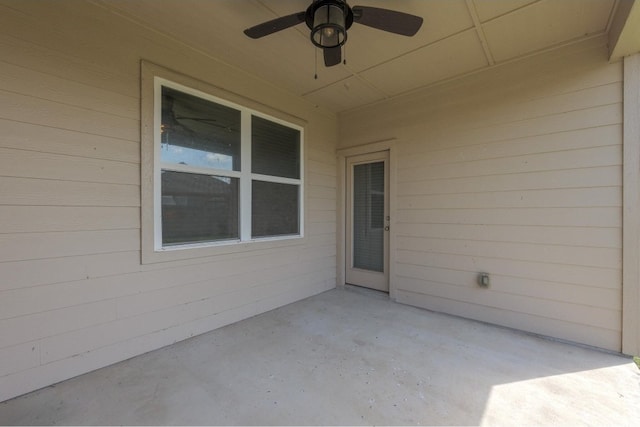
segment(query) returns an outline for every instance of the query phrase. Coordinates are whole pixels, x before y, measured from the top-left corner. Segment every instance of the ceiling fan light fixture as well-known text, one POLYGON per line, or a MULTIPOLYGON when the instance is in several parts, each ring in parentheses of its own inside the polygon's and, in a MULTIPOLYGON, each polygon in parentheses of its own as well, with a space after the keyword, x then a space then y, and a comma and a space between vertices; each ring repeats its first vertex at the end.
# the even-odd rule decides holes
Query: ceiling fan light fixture
POLYGON ((313 25, 311 29, 311 40, 314 45, 320 48, 332 48, 341 46, 345 43, 347 38, 345 17, 346 15, 344 3, 333 0, 320 1, 313 4, 313 25))
POLYGON ((407 36, 414 36, 423 24, 423 18, 398 11, 374 7, 360 6, 349 7, 346 0, 312 0, 307 10, 276 18, 246 29, 244 33, 250 38, 257 39, 294 26, 304 22, 310 30, 310 39, 315 46, 323 50, 324 62, 327 67, 335 66, 342 62, 342 46, 347 40, 347 32, 354 22, 373 28, 392 33, 407 36))

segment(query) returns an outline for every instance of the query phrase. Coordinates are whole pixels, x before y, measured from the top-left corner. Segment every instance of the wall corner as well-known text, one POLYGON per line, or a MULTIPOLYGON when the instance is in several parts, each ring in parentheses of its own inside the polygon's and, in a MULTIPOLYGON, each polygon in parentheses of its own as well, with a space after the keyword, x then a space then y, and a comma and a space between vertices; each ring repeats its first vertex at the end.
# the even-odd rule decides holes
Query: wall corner
POLYGON ((622 295, 622 353, 632 355, 640 355, 640 54, 635 54, 624 58, 623 131, 623 272, 622 295))

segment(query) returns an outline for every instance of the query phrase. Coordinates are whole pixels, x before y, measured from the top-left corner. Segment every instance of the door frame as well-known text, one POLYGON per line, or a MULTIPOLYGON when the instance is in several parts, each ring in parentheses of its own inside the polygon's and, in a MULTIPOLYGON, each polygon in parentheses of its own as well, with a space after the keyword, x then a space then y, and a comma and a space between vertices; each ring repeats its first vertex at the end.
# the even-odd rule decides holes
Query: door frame
POLYGON ((396 300, 395 272, 396 268, 396 257, 395 253, 396 243, 395 227, 397 210, 396 205, 397 171, 396 138, 388 139, 337 150, 337 174, 338 178, 337 189, 337 259, 336 286, 343 287, 346 283, 346 259, 347 255, 346 250, 347 226, 346 216, 347 206, 347 158, 351 157, 385 151, 389 152, 389 212, 390 220, 388 265, 389 263, 389 295, 391 299, 396 300))
POLYGON ((389 173, 390 167, 389 150, 347 157, 347 169, 346 174, 347 178, 346 195, 346 227, 345 240, 346 244, 345 261, 345 280, 348 284, 352 284, 378 290, 389 293, 389 230, 388 226, 390 213, 389 204, 389 173), (373 163, 383 163, 384 169, 383 207, 384 209, 381 227, 383 251, 383 271, 379 272, 353 267, 354 255, 354 241, 353 236, 355 224, 354 209, 354 197, 355 185, 354 180, 355 166, 373 163))

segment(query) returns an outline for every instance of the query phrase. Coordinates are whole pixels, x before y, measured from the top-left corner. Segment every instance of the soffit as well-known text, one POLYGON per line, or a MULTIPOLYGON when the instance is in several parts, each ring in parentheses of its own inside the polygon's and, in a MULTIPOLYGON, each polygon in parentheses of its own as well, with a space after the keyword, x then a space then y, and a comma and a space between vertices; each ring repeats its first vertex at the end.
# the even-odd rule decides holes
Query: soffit
POLYGON ((640 2, 624 2, 619 5, 612 20, 611 28, 609 34, 610 60, 616 60, 622 57, 634 54, 640 51, 640 2))
POLYGON ((605 32, 610 18, 614 0, 581 0, 582 7, 575 7, 574 1, 544 0, 481 24, 492 53, 496 62, 501 62, 568 41, 578 38, 580 39, 605 32))

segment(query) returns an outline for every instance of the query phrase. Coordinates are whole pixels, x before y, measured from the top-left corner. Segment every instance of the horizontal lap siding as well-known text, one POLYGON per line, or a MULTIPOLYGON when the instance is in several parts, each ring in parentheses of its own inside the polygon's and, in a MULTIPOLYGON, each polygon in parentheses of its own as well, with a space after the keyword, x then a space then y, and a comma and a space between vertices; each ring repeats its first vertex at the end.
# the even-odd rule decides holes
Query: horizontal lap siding
POLYGON ((335 161, 336 118, 320 112, 302 100, 281 93, 155 33, 149 32, 88 2, 63 3, 7 1, 0 3, 0 166, 0 401, 277 307, 334 287, 336 266, 336 184, 335 161), (140 59, 151 60, 306 120, 306 237, 303 244, 147 265, 140 264, 140 59))
POLYGON ((392 137, 397 138, 397 187, 394 194, 396 217, 393 225, 395 269, 392 285, 400 302, 618 351, 621 345, 622 193, 622 64, 608 64, 604 40, 596 39, 460 80, 375 107, 341 115, 341 142, 343 146, 392 137), (478 272, 490 273, 490 289, 479 288, 476 283, 478 272))

